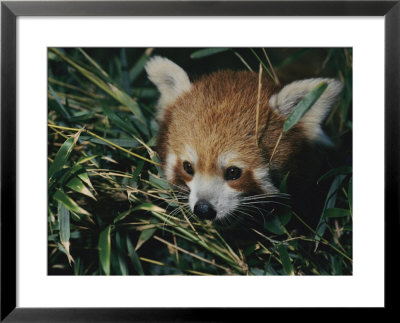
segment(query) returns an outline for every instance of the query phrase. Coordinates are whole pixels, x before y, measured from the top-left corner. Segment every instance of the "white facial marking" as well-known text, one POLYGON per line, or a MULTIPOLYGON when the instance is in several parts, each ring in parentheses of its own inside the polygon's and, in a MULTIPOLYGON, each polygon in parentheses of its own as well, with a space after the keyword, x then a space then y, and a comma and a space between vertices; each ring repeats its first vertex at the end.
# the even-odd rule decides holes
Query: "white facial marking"
POLYGON ((198 157, 196 152, 192 147, 187 145, 186 147, 185 145, 185 150, 184 154, 180 156, 182 161, 187 161, 191 163, 194 167, 196 165, 198 161, 198 157))
POLYGON ((239 198, 240 192, 233 189, 224 181, 222 177, 216 176, 211 176, 195 173, 193 180, 186 184, 190 187, 189 204, 191 209, 193 212, 194 207, 198 200, 205 199, 213 206, 217 213, 216 219, 220 219, 226 216, 235 209, 239 202, 239 198))
POLYGON ((217 163, 220 168, 225 168, 233 165, 237 167, 243 168, 244 166, 238 159, 238 158, 240 155, 234 152, 227 152, 220 154, 218 157, 217 163))
POLYGON ((174 169, 176 165, 177 160, 177 156, 174 153, 170 152, 167 155, 166 161, 165 174, 167 180, 172 181, 174 176, 174 169))
POLYGON ((272 183, 269 176, 269 168, 265 167, 254 168, 253 173, 254 177, 265 192, 273 194, 274 193, 278 193, 279 191, 272 183))

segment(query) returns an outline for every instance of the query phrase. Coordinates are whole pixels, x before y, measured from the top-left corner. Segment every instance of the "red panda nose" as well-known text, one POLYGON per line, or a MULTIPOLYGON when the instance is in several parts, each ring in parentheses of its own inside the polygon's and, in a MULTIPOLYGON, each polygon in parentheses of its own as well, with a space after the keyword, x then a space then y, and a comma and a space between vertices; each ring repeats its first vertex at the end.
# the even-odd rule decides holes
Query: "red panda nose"
POLYGON ((216 215, 216 212, 212 205, 206 200, 204 199, 200 199, 202 200, 198 200, 194 207, 194 214, 199 218, 203 220, 211 220, 215 219, 216 215))

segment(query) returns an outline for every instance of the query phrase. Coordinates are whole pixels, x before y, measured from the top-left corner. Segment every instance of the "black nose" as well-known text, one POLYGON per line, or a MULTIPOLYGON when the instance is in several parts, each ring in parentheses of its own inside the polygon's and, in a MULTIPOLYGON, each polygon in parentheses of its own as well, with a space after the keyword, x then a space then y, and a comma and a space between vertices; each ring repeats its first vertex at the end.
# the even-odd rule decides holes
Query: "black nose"
POLYGON ((202 200, 198 200, 194 207, 194 213, 198 218, 203 219, 211 220, 215 219, 216 215, 216 211, 213 207, 207 200, 201 199, 202 200))

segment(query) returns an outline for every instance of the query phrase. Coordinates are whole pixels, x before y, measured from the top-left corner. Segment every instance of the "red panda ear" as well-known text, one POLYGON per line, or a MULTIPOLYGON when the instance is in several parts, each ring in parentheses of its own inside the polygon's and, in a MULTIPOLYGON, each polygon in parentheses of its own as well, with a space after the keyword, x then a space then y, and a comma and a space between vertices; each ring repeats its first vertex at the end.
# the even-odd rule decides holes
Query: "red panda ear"
POLYGON ((159 101, 159 110, 158 117, 160 121, 163 116, 163 111, 166 106, 174 102, 182 93, 190 90, 192 85, 191 84, 187 74, 182 68, 168 59, 159 56, 155 56, 146 64, 145 69, 148 75, 148 77, 157 87, 161 95, 159 101))
POLYGON ((273 109, 284 117, 288 117, 301 99, 321 82, 326 82, 328 86, 319 98, 310 109, 302 118, 299 122, 302 124, 308 138, 313 141, 328 145, 332 145, 329 139, 323 132, 320 126, 328 114, 332 106, 343 88, 343 84, 339 81, 333 79, 321 78, 315 78, 292 82, 285 86, 277 93, 271 96, 269 101, 270 105, 273 109))

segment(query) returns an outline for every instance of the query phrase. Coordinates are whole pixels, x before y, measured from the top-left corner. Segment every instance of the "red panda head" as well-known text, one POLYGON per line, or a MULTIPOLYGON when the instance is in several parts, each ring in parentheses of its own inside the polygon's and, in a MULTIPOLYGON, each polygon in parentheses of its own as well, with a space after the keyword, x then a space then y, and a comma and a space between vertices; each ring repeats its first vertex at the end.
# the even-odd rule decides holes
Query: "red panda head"
POLYGON ((180 186, 186 186, 190 189, 189 204, 194 214, 201 218, 222 220, 236 211, 240 212, 240 206, 252 196, 258 196, 264 199, 279 192, 271 178, 272 172, 285 175, 288 171, 295 172, 298 167, 298 158, 307 147, 317 142, 328 144, 330 142, 321 129, 321 124, 341 90, 342 86, 340 82, 330 79, 311 79, 294 82, 280 89, 266 78, 262 79, 261 86, 260 99, 258 99, 258 75, 250 72, 218 71, 191 83, 186 72, 170 60, 160 57, 154 57, 145 66, 149 78, 157 87, 161 95, 159 100, 157 117, 160 123, 157 150, 161 158, 165 175, 168 181, 180 186), (292 129, 282 135, 283 122, 300 100, 320 82, 326 82, 329 86, 314 105, 292 129), (257 106, 259 104, 258 125, 256 130, 257 106))

